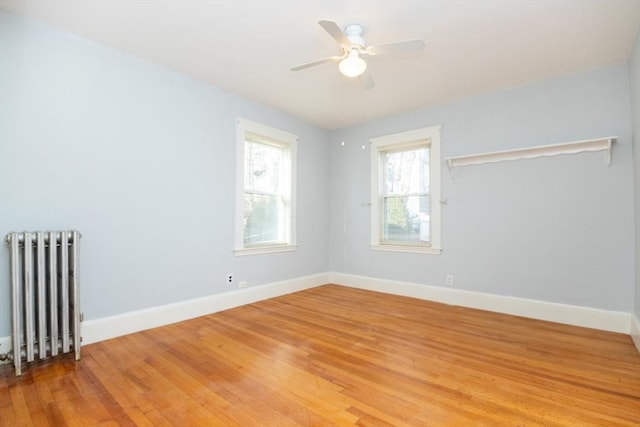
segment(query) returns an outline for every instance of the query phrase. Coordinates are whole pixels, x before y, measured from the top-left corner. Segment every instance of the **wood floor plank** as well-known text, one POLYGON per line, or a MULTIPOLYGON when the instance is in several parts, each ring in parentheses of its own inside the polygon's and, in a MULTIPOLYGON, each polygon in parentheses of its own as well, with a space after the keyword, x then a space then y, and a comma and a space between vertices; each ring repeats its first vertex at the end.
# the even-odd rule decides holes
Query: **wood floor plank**
POLYGON ((10 366, 0 367, 0 426, 185 426, 473 426, 640 426, 640 357, 629 336, 481 311, 333 285, 326 285, 187 321, 85 346, 80 363, 67 356, 24 366, 22 377, 14 377, 10 366))

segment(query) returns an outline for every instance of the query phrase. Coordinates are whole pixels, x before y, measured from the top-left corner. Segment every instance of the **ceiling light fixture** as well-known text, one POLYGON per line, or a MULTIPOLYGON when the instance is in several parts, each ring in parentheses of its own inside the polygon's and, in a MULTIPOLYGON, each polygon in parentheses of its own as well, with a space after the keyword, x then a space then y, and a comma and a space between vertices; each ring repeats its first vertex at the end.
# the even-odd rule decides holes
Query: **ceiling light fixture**
POLYGON ((356 77, 361 75, 366 71, 367 65, 365 61, 360 57, 357 49, 351 49, 347 57, 341 60, 339 64, 339 69, 342 74, 348 77, 356 77))

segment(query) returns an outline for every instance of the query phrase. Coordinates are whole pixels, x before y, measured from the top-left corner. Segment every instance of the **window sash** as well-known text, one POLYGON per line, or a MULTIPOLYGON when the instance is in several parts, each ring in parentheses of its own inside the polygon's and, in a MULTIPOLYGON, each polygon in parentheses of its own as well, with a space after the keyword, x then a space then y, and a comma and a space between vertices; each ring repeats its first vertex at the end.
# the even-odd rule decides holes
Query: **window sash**
POLYGON ((410 144, 403 144, 402 148, 389 147, 385 150, 379 150, 382 183, 381 192, 383 194, 405 195, 411 193, 429 192, 430 180, 430 143, 415 142, 410 144), (407 153, 405 154, 415 153, 413 159, 403 157, 392 159, 390 156, 407 153), (407 160, 413 161, 410 165, 406 165, 407 160), (398 166, 397 161, 405 163, 398 166), (398 175, 396 179, 396 172, 398 175))
POLYGON ((268 143, 246 139, 244 147, 244 185, 245 191, 262 191, 266 194, 270 193, 273 194, 288 195, 290 188, 289 181, 290 183, 291 168, 290 164, 291 160, 287 146, 282 144, 268 143), (276 162, 265 164, 265 168, 272 166, 277 168, 277 174, 272 174, 268 170, 266 178, 270 178, 276 182, 271 187, 268 182, 261 185, 259 178, 249 179, 252 171, 246 169, 260 162, 258 158, 248 157, 255 152, 256 145, 258 149, 261 146, 266 148, 277 149, 278 158, 269 160, 278 160, 276 162), (267 190, 265 187, 275 188, 274 192, 267 190))
POLYGON ((245 247, 252 247, 268 245, 282 245, 287 243, 288 239, 288 222, 289 215, 288 208, 289 204, 287 199, 284 196, 272 195, 267 196, 250 192, 245 192, 244 231, 244 241, 245 247), (251 196, 259 196, 257 199, 251 196), (263 236, 259 239, 255 236, 263 236), (271 218, 264 219, 270 216, 271 218))
POLYGON ((409 196, 387 195, 381 197, 380 207, 382 211, 380 216, 381 220, 380 244, 394 244, 431 247, 431 202, 429 193, 420 193, 409 196), (403 203, 407 209, 404 211, 396 205, 394 210, 390 202, 396 200, 401 200, 408 199, 403 203), (408 204, 417 205, 418 209, 409 210, 408 204), (409 199, 414 199, 412 204, 409 199), (426 204, 426 208, 422 207, 426 204))

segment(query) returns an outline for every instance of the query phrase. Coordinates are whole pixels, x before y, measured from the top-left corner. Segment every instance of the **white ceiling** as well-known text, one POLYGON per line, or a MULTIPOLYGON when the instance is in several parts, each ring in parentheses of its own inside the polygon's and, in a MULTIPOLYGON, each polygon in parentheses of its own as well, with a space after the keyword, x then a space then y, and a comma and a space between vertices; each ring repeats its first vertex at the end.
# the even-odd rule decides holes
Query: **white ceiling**
POLYGON ((629 56, 640 20, 640 0, 593 0, 431 1, 369 0, 361 1, 261 0, 181 0, 177 1, 67 0, 34 1, 28 0, 0 0, 0 8, 47 22, 68 31, 130 53, 218 86, 276 107, 323 128, 331 129, 478 94, 626 60, 629 56), (342 28, 351 23, 363 24, 367 45, 411 39, 422 39, 427 44, 424 53, 371 57, 367 62, 377 86, 365 92, 357 81, 339 75, 336 63, 296 72, 289 71, 292 66, 341 53, 338 44, 316 23, 321 19, 335 20, 342 28))

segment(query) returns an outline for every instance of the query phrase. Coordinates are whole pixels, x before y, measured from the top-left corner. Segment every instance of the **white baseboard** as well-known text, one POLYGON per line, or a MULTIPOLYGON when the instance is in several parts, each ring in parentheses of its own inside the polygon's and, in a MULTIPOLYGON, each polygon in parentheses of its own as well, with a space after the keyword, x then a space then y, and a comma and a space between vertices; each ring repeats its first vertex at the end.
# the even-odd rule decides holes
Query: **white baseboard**
MULTIPOLYGON (((342 273, 331 272, 307 276, 171 304, 136 311, 99 319, 83 321, 82 325, 83 345, 89 344, 148 329, 158 327, 279 296, 331 283, 390 294, 405 296, 449 304, 526 317, 615 332, 630 334, 640 352, 640 320, 629 313, 605 310, 505 296, 382 279, 342 273)), ((0 337, 0 353, 7 353, 11 351, 11 337, 0 337)))
POLYGON ((329 273, 322 273, 243 289, 186 301, 135 311, 105 318, 83 321, 82 326, 83 345, 89 344, 132 333, 165 325, 201 316, 302 290, 314 287, 328 283, 329 273))
POLYGON ((329 275, 331 283, 380 292, 411 297, 460 306, 549 321, 615 332, 630 334, 631 313, 613 311, 513 297, 482 293, 457 289, 380 279, 363 276, 332 272, 329 275))
POLYGON ((631 327, 630 334, 633 341, 639 353, 640 351, 640 320, 635 315, 631 315, 631 327))
MULTIPOLYGON (((166 325, 271 298, 318 286, 329 283, 329 273, 323 273, 257 286, 170 304, 82 322, 82 345, 89 344, 144 330, 166 325)), ((0 337, 0 353, 9 353, 12 348, 11 337, 0 337)), ((9 363, 8 359, 0 363, 9 363)))

